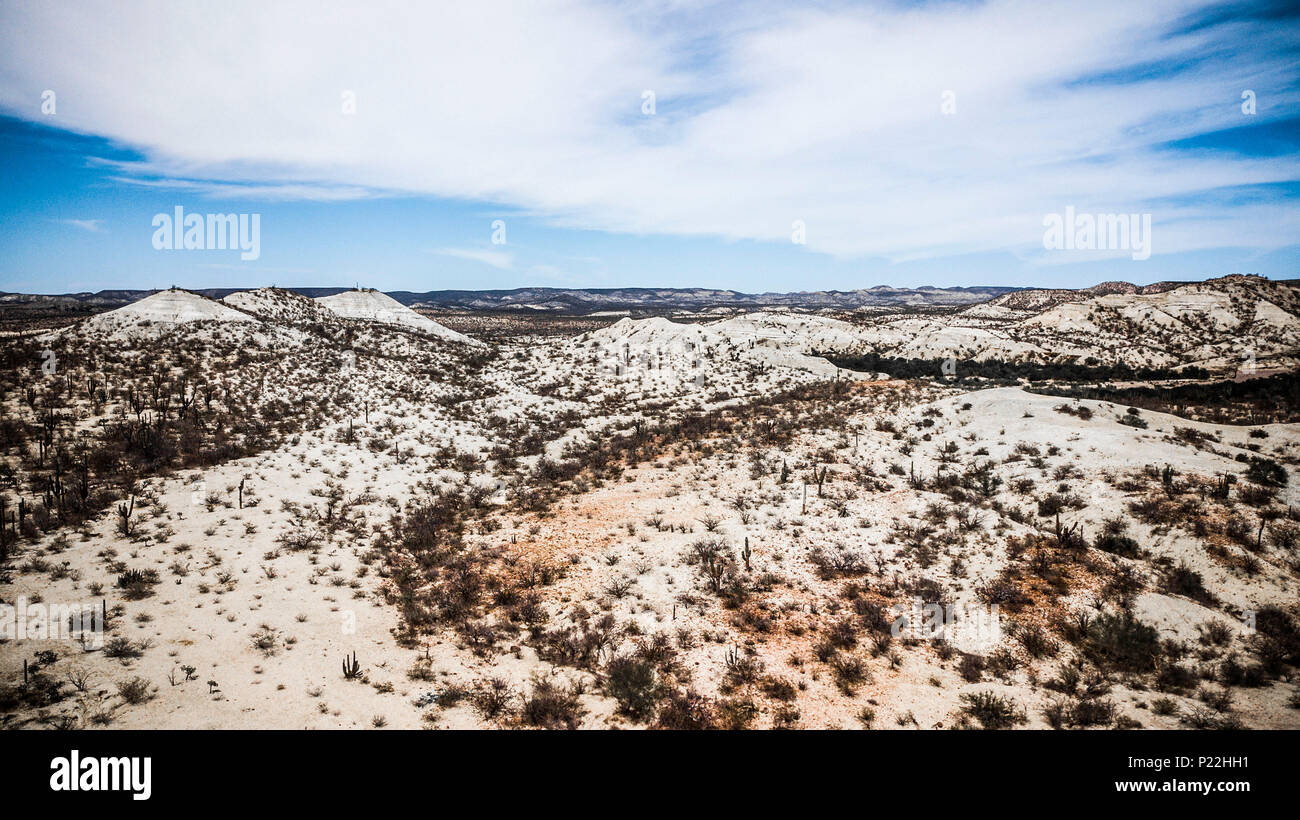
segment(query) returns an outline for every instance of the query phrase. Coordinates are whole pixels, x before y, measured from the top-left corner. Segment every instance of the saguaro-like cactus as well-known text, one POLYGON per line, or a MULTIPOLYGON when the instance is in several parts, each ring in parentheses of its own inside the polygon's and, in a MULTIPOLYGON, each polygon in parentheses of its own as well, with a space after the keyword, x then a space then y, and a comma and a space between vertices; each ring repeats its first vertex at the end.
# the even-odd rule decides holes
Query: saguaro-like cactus
POLYGON ((129 503, 120 503, 118 506, 118 513, 120 517, 119 526, 120 532, 124 535, 129 537, 132 533, 132 524, 131 517, 133 513, 134 505, 134 495, 129 497, 129 503))
POLYGON ((342 663, 342 667, 344 678, 350 680, 359 678, 361 674, 361 668, 354 650, 350 661, 346 656, 342 663))

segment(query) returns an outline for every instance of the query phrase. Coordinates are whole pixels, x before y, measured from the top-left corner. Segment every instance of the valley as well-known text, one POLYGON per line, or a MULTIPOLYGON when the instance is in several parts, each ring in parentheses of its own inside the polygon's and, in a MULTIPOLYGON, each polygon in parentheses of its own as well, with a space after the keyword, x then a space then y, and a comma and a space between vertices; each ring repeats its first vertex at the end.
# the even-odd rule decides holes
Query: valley
POLYGON ((1294 372, 1300 364, 1300 291, 1293 283, 1231 275, 1197 283, 986 293, 973 303, 943 305, 748 305, 737 311, 693 300, 655 316, 566 309, 535 316, 490 308, 414 306, 372 289, 311 296, 272 287, 209 296, 173 289, 9 334, 0 374, 0 605, 83 604, 107 613, 107 631, 78 642, 0 639, 0 726, 84 728, 1300 728, 1299 526, 1294 372))

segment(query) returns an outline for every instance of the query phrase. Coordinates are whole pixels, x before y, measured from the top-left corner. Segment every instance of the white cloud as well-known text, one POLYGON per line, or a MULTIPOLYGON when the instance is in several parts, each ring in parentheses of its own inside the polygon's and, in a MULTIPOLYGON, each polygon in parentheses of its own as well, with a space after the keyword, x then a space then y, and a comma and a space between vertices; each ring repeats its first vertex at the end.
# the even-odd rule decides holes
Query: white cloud
POLYGON ((1292 67, 1279 57, 1290 33, 1242 24, 1166 37, 1166 23, 1210 0, 992 2, 868 8, 801 8, 749 4, 695 7, 653 2, 622 6, 567 0, 546 2, 332 6, 327 16, 310 3, 192 3, 6 4, 0 8, 0 106, 35 120, 43 88, 59 93, 58 124, 140 148, 147 162, 122 170, 126 178, 229 196, 343 199, 388 192, 409 192, 505 204, 569 227, 788 242, 794 219, 806 223, 808 249, 846 257, 874 255, 900 260, 1007 249, 1028 254, 1040 243, 1042 215, 1072 205, 1084 212, 1152 211, 1157 255, 1226 243, 1272 246, 1294 243, 1295 206, 1239 208, 1147 202, 1190 203, 1210 188, 1300 179, 1296 158, 1249 159, 1210 153, 1169 157, 1151 146, 1246 123, 1238 102, 1245 87, 1259 95, 1258 121, 1294 110, 1300 100, 1292 67), (1161 59, 1198 61, 1184 73, 1119 84, 1072 82, 1091 73, 1118 72, 1161 59), (656 93, 655 117, 640 113, 645 88, 656 93), (955 93, 956 114, 941 114, 942 93, 955 93), (340 110, 344 90, 355 92, 356 114, 340 110))
POLYGON ((78 219, 64 219, 59 221, 63 224, 73 226, 92 233, 99 233, 104 232, 103 220, 97 219, 80 220, 78 219))
POLYGON ((318 201, 323 202, 355 200, 376 196, 373 191, 361 186, 290 183, 257 183, 249 182, 231 183, 203 180, 173 179, 157 179, 122 176, 108 176, 110 180, 143 187, 174 190, 222 199, 246 199, 262 201, 318 201))
POLYGON ((503 270, 510 270, 513 266, 513 256, 507 252, 468 248, 442 248, 435 251, 437 254, 479 262, 503 270))

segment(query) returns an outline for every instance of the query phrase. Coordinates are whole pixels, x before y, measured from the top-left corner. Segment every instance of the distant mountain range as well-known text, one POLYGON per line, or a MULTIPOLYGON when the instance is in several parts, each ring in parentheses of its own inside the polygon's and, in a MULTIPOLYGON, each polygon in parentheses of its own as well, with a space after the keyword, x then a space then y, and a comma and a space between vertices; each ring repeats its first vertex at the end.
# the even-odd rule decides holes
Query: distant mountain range
MULTIPOLYGON (((1167 291, 1188 283, 1167 281, 1141 287, 1123 282, 1107 282, 1079 290, 986 286, 939 288, 935 287, 897 288, 884 285, 853 290, 748 293, 732 290, 697 288, 565 288, 531 287, 502 290, 478 290, 390 291, 386 293, 404 306, 432 310, 501 311, 580 315, 603 312, 625 312, 633 314, 716 311, 722 313, 780 307, 810 310, 849 310, 897 307, 963 307, 1007 297, 1003 302, 1008 308, 1041 308, 1060 302, 1110 294, 1152 294, 1167 291)), ((91 313, 127 305, 158 291, 154 290, 106 290, 56 295, 35 295, 0 292, 0 306, 33 310, 45 313, 91 313)), ((288 288, 296 293, 313 298, 336 295, 350 288, 288 288)), ((192 291, 214 299, 255 288, 207 288, 192 291)))
POLYGON ((601 311, 659 311, 672 310, 701 311, 716 308, 747 310, 768 307, 787 307, 850 310, 862 307, 898 305, 927 306, 946 306, 965 305, 987 301, 1017 289, 1004 287, 938 288, 931 287, 905 288, 877 287, 847 291, 811 291, 787 293, 746 293, 733 290, 694 288, 639 288, 583 289, 529 288, 486 291, 447 290, 424 293, 392 293, 393 297, 408 304, 426 307, 477 310, 511 310, 586 313, 601 311))
MULTIPOLYGON (((876 306, 960 306, 984 302, 1021 289, 1008 287, 898 288, 883 286, 847 291, 815 291, 788 293, 744 293, 740 291, 697 288, 616 288, 608 289, 532 287, 503 290, 442 290, 422 292, 392 291, 387 294, 405 306, 447 310, 510 311, 580 314, 608 311, 650 312, 677 311, 700 311, 718 308, 748 310, 769 307, 848 310, 876 306)), ((93 293, 87 292, 56 295, 0 294, 0 305, 28 305, 46 310, 80 312, 119 307, 132 303, 157 291, 150 290, 105 290, 93 293)), ((338 294, 348 288, 289 288, 295 292, 313 298, 338 294)), ((214 299, 253 288, 211 288, 193 290, 214 299)))

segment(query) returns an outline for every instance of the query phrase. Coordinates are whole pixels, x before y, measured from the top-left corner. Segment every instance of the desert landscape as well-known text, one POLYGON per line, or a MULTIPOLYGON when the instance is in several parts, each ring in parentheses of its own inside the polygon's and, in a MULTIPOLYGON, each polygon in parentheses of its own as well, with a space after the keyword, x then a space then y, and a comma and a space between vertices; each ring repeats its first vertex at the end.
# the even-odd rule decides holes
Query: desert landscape
POLYGON ((873 785, 910 798, 1042 806, 1201 800, 1241 814, 1240 797, 1293 801, 1291 744, 1300 712, 1300 5, 1272 0, 1032 0, 752 2, 729 0, 221 1, 0 0, 0 730, 13 733, 0 782, 56 813, 102 812, 107 803, 186 812, 211 794, 304 810, 375 812, 376 791, 438 804, 442 785, 534 814, 561 783, 626 802, 649 773, 711 773, 779 760, 784 783, 873 785))
POLYGON ((23 615, 0 638, 0 726, 7 728, 570 728, 599 729, 1300 728, 1300 521, 1296 469, 1300 459, 1300 285, 1232 274, 1204 281, 1062 289, 763 295, 705 292, 392 295, 364 288, 315 295, 274 287, 210 294, 182 289, 58 297, 0 296, 0 602, 23 615), (68 635, 68 613, 89 615, 68 635))

